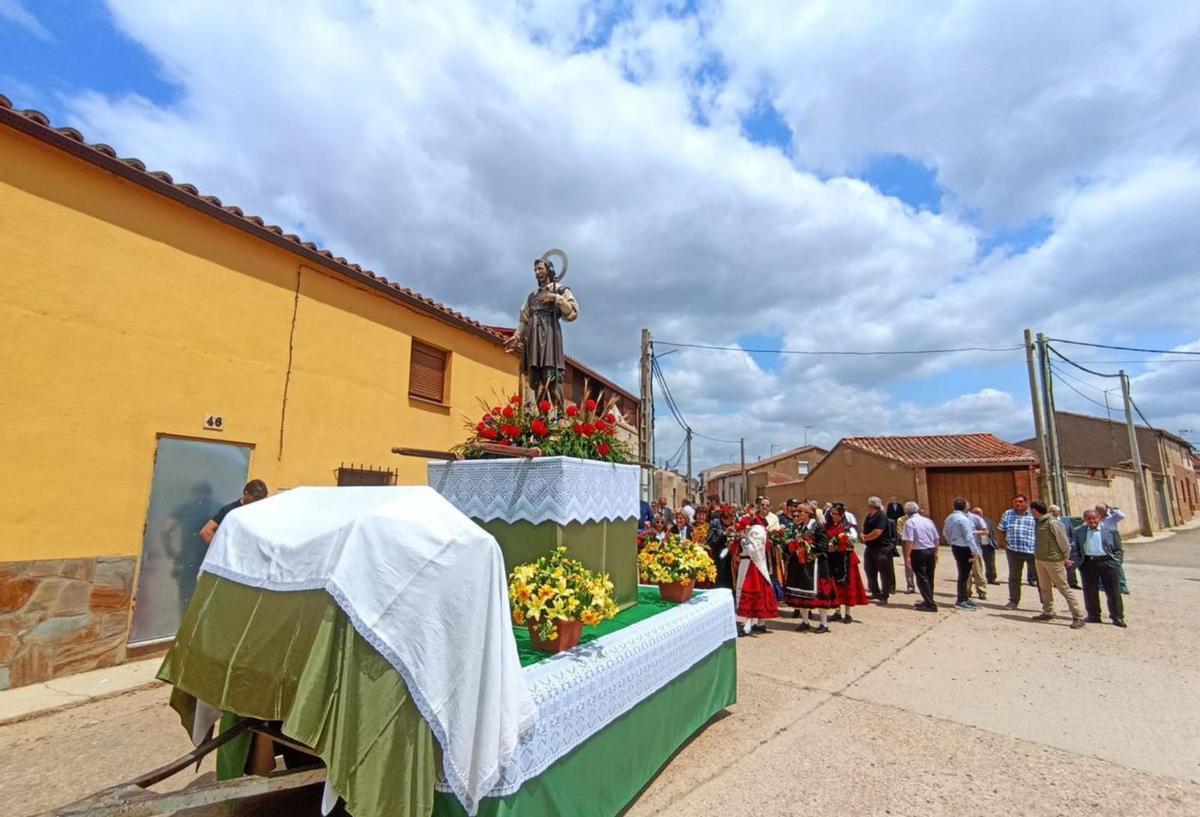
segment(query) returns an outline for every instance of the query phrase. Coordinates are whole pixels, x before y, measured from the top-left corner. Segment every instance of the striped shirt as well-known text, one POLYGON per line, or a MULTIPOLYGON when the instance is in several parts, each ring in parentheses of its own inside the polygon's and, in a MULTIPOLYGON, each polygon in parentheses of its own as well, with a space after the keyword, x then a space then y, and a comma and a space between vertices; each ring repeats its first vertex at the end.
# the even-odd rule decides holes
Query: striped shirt
POLYGON ((1019 514, 1013 509, 1007 509, 1002 517, 998 528, 1006 534, 1007 547, 1014 552, 1032 554, 1036 553, 1036 542, 1037 524, 1032 512, 1027 510, 1024 514, 1019 514))

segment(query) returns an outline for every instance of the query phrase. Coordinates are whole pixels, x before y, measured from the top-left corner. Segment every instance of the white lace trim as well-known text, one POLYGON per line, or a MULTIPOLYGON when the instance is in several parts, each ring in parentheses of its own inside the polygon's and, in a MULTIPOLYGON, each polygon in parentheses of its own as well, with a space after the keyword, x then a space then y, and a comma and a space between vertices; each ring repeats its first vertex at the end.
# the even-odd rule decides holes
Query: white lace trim
POLYGON ((552 522, 563 525, 573 522, 636 519, 640 516, 639 495, 640 467, 565 457, 527 458, 429 463, 428 484, 467 516, 484 521, 500 520, 510 523, 526 520, 533 523, 552 522))
MULTIPOLYGON (((538 712, 538 726, 522 739, 509 764, 502 769, 499 780, 486 797, 501 797, 517 792, 525 782, 544 772, 548 767, 737 635, 732 593, 725 588, 698 593, 690 602, 526 668, 524 673, 538 712)), ((441 792, 451 791, 445 780, 439 779, 436 785, 441 792)))

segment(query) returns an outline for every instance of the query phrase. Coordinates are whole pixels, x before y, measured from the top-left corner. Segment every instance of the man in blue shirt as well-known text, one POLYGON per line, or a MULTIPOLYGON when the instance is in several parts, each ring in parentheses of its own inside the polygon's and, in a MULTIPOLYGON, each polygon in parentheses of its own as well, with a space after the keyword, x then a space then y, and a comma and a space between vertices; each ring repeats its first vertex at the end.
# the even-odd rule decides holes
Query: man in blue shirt
MULTIPOLYGON (((1112 530, 1119 544, 1120 542, 1119 523, 1126 518, 1126 514, 1118 508, 1109 506, 1101 502, 1095 507, 1100 519, 1100 528, 1112 530)), ((1124 554, 1122 548, 1116 556, 1120 590, 1121 594, 1130 594, 1123 566, 1123 558, 1124 554)))
POLYGON ((1005 511, 997 528, 1000 535, 999 546, 1006 550, 1008 565, 1009 602, 1005 607, 1009 610, 1017 610, 1021 596, 1021 570, 1035 570, 1035 562, 1037 522, 1028 506, 1028 498, 1020 493, 1013 498, 1013 507, 1005 511))
POLYGON ((953 503, 954 510, 946 519, 943 526, 942 537, 950 546, 955 559, 958 571, 956 608, 972 611, 978 609, 970 599, 968 586, 971 575, 972 560, 982 559, 982 553, 976 535, 975 523, 967 516, 968 501, 961 497, 955 499, 953 503))
POLYGON ((1123 601, 1119 592, 1118 559, 1122 551, 1119 535, 1112 529, 1101 525, 1102 520, 1096 510, 1090 509, 1084 512, 1084 525, 1074 531, 1069 562, 1078 567, 1082 582, 1084 601, 1088 622, 1100 623, 1099 587, 1103 584, 1109 613, 1114 625, 1122 628, 1126 627, 1123 615, 1123 601))

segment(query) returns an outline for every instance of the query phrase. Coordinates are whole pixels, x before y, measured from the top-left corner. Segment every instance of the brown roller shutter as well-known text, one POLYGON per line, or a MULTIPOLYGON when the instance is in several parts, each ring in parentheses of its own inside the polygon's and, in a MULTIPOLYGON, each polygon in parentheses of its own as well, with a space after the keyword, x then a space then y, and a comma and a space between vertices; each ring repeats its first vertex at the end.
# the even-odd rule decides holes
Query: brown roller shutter
POLYGON ((445 376, 448 353, 415 340, 412 344, 410 370, 410 396, 442 403, 445 402, 445 376))

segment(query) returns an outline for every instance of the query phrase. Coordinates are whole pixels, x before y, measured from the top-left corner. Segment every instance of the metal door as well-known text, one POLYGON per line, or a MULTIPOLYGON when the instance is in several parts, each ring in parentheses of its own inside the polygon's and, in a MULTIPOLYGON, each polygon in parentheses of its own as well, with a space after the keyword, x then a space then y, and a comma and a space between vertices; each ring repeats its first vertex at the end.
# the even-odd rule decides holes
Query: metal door
POLYGON ((251 446, 169 437, 163 436, 157 442, 152 487, 146 524, 129 643, 136 644, 169 638, 176 632, 193 591, 206 546, 199 537, 198 532, 221 506, 240 497, 248 474, 251 446))

